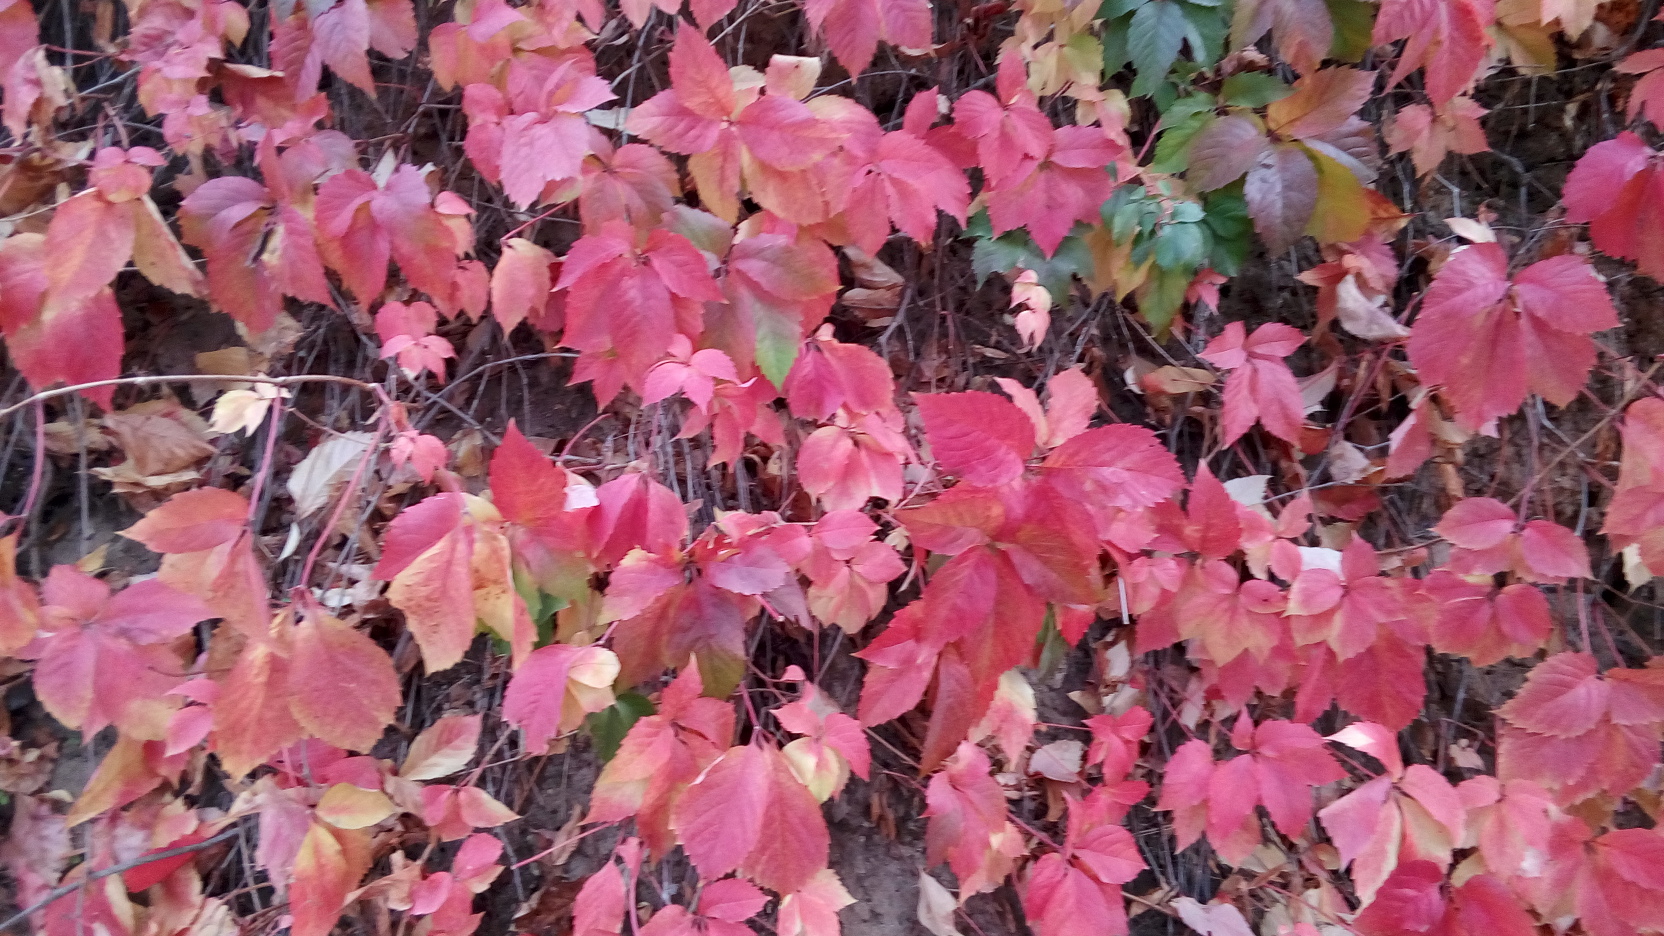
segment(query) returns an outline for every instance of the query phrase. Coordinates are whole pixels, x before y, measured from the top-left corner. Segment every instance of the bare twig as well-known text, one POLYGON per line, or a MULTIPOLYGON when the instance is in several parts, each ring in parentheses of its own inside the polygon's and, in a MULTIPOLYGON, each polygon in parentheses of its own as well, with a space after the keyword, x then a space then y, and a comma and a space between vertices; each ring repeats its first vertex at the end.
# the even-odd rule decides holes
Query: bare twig
POLYGON ((228 382, 257 383, 283 387, 312 383, 331 383, 349 386, 368 391, 384 402, 388 399, 380 386, 351 378, 332 375, 309 374, 280 377, 229 375, 163 375, 116 378, 66 386, 38 392, 19 402, 0 410, 0 420, 30 404, 92 389, 122 386, 145 386, 181 382, 228 382))
POLYGON ((238 834, 240 826, 234 825, 203 841, 143 855, 122 863, 90 873, 75 882, 57 887, 39 900, 0 923, 0 932, 7 930, 64 897, 78 892, 92 882, 150 863, 200 851, 226 840, 238 834))

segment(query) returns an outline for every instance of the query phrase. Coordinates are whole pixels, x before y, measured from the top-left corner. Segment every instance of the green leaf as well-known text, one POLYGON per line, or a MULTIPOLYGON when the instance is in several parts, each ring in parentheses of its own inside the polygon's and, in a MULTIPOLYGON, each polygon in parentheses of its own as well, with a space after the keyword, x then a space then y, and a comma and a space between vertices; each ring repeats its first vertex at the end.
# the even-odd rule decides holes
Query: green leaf
POLYGON ((1177 201, 1170 207, 1169 221, 1176 223, 1193 223, 1203 220, 1204 210, 1200 204, 1192 201, 1177 201))
POLYGON ((1136 76, 1130 91, 1133 96, 1150 95, 1166 77, 1181 49, 1188 33, 1193 31, 1178 0, 1149 0, 1134 13, 1127 29, 1127 43, 1136 76))
POLYGON ((1211 94, 1198 93, 1175 99, 1163 112, 1157 129, 1166 129, 1189 120, 1198 114, 1211 114, 1217 105, 1215 99, 1211 94))
POLYGON ((1371 47, 1373 26, 1377 8, 1376 4, 1362 0, 1325 0, 1333 25, 1333 39, 1329 53, 1329 57, 1348 62, 1358 62, 1371 47))
POLYGON ((1181 2, 1188 28, 1186 37, 1190 44, 1190 57, 1203 67, 1212 67, 1223 55, 1231 17, 1226 7, 1198 2, 1181 2))
POLYGON ((1186 291, 1195 271, 1169 270, 1158 266, 1151 269, 1145 285, 1145 290, 1140 296, 1140 313, 1155 331, 1158 340, 1165 335, 1183 302, 1186 291))
POLYGON ((1292 94, 1292 88, 1276 76, 1263 72, 1244 72, 1231 76, 1224 81, 1221 96, 1225 103, 1234 106, 1258 108, 1292 94))
POLYGON ((1208 266, 1225 276, 1235 276, 1247 258, 1252 242, 1252 226, 1243 194, 1243 181, 1239 181, 1208 194, 1204 202, 1204 224, 1212 234, 1208 266))
POLYGON ((1030 258, 1038 255, 1038 251, 1032 249, 1032 244, 1026 236, 1018 232, 999 238, 978 238, 973 244, 973 272, 979 285, 991 275, 1010 271, 1021 266, 1030 258))
POLYGON ((1188 168, 1188 152, 1190 144, 1199 132, 1215 119, 1210 109, 1188 115, 1165 130, 1157 142, 1150 166, 1151 171, 1162 173, 1176 173, 1188 168))
POLYGON ((1104 224, 1112 226, 1114 217, 1127 205, 1142 200, 1144 193, 1144 187, 1137 185, 1125 185, 1115 188, 1109 199, 1100 206, 1100 213, 1104 224))
POLYGON ((586 727, 594 742, 597 754, 603 762, 610 761, 616 754, 626 734, 638 719, 655 713, 656 708, 648 698, 633 692, 626 692, 616 696, 615 703, 607 708, 589 715, 586 719, 586 727))
POLYGON ((1101 5, 1098 12, 1097 18, 1103 20, 1114 20, 1130 14, 1152 0, 1106 0, 1101 5))
POLYGON ((1073 277, 1092 268, 1093 258, 1080 235, 1088 228, 1078 223, 1074 231, 1064 239, 1052 257, 1045 257, 1025 231, 1013 231, 996 238, 977 239, 973 247, 973 271, 979 284, 992 274, 1007 273, 1019 268, 1033 270, 1039 282, 1058 302, 1069 293, 1073 277))
POLYGON ((1118 243, 1124 243, 1141 227, 1144 217, 1150 213, 1151 205, 1147 199, 1140 197, 1125 201, 1114 209, 1113 213, 1109 212, 1107 203, 1104 211, 1112 238, 1118 243))
POLYGON ((1192 276, 1205 257, 1205 233, 1201 225, 1193 223, 1170 223, 1162 226, 1155 237, 1154 259, 1157 266, 1167 270, 1187 270, 1192 276))
POLYGON ((1122 20, 1106 25, 1102 36, 1104 67, 1104 75, 1106 79, 1120 72, 1130 61, 1126 20, 1122 20))
POLYGON ((1068 658, 1073 648, 1066 643, 1056 623, 1055 606, 1050 606, 1048 610, 1041 632, 1037 637, 1038 657, 1039 664, 1037 668, 1043 679, 1048 679, 1054 675, 1061 675, 1067 664, 1068 658))
POLYGON ((792 310, 774 310, 759 302, 755 304, 756 360, 758 367, 775 386, 783 386, 785 378, 795 360, 802 343, 801 326, 792 310))
POLYGON ((1054 296, 1067 296, 1070 280, 1084 270, 1092 270, 1092 253, 1079 235, 1086 230, 1085 225, 1077 225, 1074 232, 1065 238, 1052 256, 1045 256, 1026 232, 1012 232, 992 238, 979 238, 970 252, 970 267, 977 277, 978 285, 995 273, 1007 273, 1018 268, 1035 271, 1035 277, 1054 296))

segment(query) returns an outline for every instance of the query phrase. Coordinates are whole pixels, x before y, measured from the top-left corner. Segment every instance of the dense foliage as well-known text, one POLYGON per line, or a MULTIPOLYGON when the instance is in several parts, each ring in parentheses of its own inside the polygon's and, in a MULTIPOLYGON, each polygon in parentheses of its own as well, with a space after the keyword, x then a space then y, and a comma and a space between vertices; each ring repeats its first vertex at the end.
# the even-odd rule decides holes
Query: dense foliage
POLYGON ((1664 267, 1664 51, 1653 5, 1626 0, 688 0, 455 1, 0 0, 0 324, 9 369, 0 637, 12 737, 0 741, 10 831, 0 849, 21 921, 50 936, 553 933, 837 936, 865 883, 836 860, 851 821, 894 840, 916 825, 917 926, 1071 936, 1186 927, 1206 935, 1664 933, 1664 679, 1651 583, 1664 546, 1664 394, 1651 361, 1664 267), (581 800, 564 826, 522 817, 529 790, 577 765, 581 800))

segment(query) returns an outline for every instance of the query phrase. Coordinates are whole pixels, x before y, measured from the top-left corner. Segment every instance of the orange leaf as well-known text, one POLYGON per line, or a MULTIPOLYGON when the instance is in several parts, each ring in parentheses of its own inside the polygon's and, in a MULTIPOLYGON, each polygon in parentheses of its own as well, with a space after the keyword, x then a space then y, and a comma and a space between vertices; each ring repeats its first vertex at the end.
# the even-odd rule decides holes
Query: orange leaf
POLYGON ((301 843, 293 868, 293 879, 290 889, 290 910, 293 915, 290 936, 328 936, 337 921, 348 894, 356 883, 341 845, 327 827, 319 823, 312 823, 301 843))
POLYGON ((221 683, 221 693, 214 705, 215 747, 223 767, 233 778, 241 778, 275 752, 301 739, 304 733, 291 711, 288 685, 290 662, 271 641, 250 643, 221 683))
POLYGON ((400 682, 387 653, 359 631, 318 610, 303 614, 294 634, 287 690, 292 694, 292 714, 309 733, 335 746, 360 751, 369 750, 381 736, 383 728, 393 720, 402 697, 400 682))

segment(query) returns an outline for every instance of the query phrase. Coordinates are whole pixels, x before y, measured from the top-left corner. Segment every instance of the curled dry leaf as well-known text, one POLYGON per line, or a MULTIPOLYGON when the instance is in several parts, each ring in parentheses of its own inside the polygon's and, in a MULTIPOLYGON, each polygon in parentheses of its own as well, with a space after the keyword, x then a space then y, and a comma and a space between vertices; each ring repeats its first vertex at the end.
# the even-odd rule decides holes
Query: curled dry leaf
POLYGON ((323 509, 333 498, 351 475, 375 437, 368 432, 351 432, 331 435, 310 451, 294 469, 286 482, 286 488, 294 501, 297 518, 303 519, 323 509))

